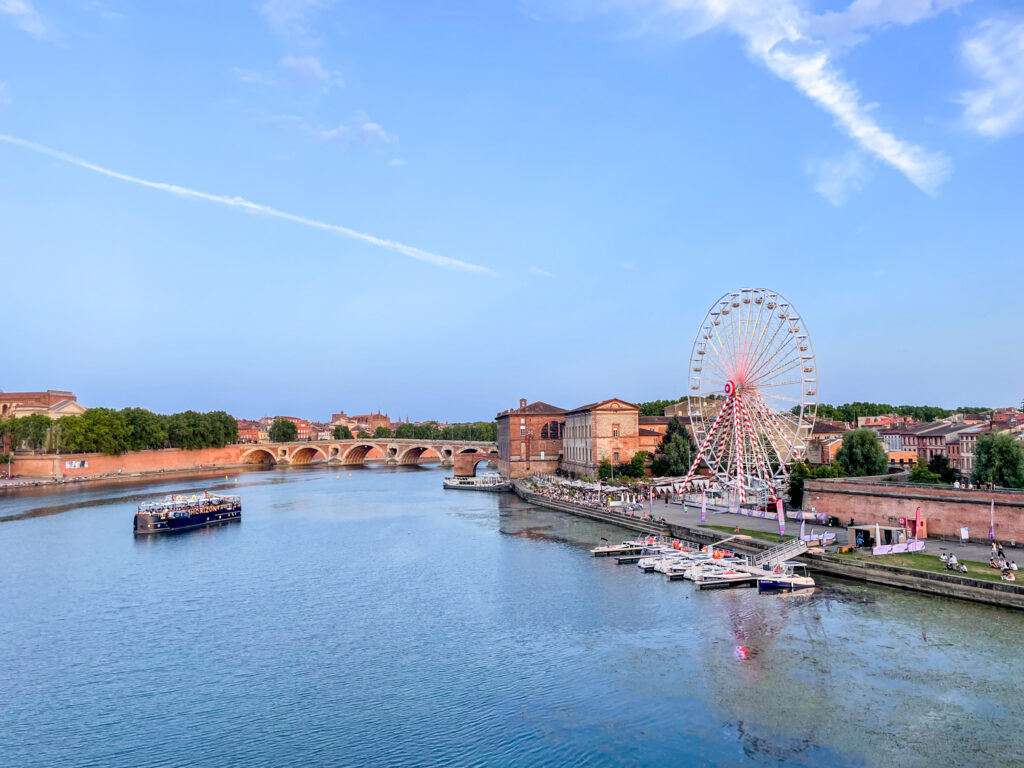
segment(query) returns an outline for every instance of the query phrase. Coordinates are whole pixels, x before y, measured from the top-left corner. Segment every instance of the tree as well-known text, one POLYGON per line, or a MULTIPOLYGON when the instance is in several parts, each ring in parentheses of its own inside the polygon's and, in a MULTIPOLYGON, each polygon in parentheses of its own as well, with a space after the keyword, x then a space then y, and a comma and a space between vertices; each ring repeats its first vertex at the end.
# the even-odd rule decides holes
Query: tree
POLYGON ((392 432, 389 428, 382 426, 378 426, 374 431, 373 437, 378 438, 392 438, 392 432))
POLYGON ((656 458, 652 462, 652 475, 657 476, 682 476, 687 473, 692 463, 692 458, 695 447, 692 442, 689 429, 677 417, 673 417, 669 423, 658 449, 656 458))
POLYGON ((361 439, 366 438, 370 438, 371 436, 369 433, 364 430, 359 430, 357 434, 357 437, 361 439))
POLYGON ((276 442, 288 442, 297 440, 298 430, 297 425, 293 422, 287 419, 278 418, 274 420, 269 430, 268 436, 271 441, 276 442))
POLYGON ((888 465, 888 454, 883 444, 876 433, 872 429, 863 428, 850 431, 843 436, 843 443, 837 454, 836 458, 847 475, 856 477, 861 476, 885 475, 888 465))
POLYGON ((812 469, 808 464, 802 461, 796 461, 791 468, 789 484, 787 490, 790 502, 793 507, 802 509, 802 505, 804 497, 804 484, 807 479, 822 479, 843 477, 845 473, 841 465, 835 461, 828 465, 823 465, 812 469))
POLYGON ((338 440, 343 439, 352 439, 353 437, 351 430, 346 426, 342 425, 334 426, 333 434, 333 438, 338 440))
POLYGON ((640 450, 635 453, 631 459, 630 463, 633 469, 637 474, 634 476, 641 477, 645 476, 645 468, 648 452, 640 450))
POLYGON ((1024 444, 1009 432, 981 435, 977 440, 974 453, 975 457, 974 471, 972 475, 973 482, 979 485, 989 483, 999 486, 1013 488, 1024 488, 1024 444))
POLYGON ((926 463, 920 461, 912 468, 909 478, 911 483, 930 484, 938 484, 942 482, 942 477, 940 473, 931 471, 931 462, 926 463))
POLYGON ((46 444, 49 432, 52 422, 48 417, 41 414, 32 414, 20 419, 20 423, 22 442, 34 451, 41 450, 46 444))
POLYGON ((665 400, 656 400, 644 402, 639 404, 639 416, 661 416, 667 407, 686 400, 685 396, 680 398, 665 400))
POLYGON ((606 457, 603 457, 598 464, 598 477, 601 479, 609 479, 612 475, 612 465, 610 460, 606 457))
POLYGON ((940 454, 933 457, 927 462, 927 470, 939 477, 939 481, 947 484, 951 484, 956 480, 957 472, 951 465, 948 457, 940 454))

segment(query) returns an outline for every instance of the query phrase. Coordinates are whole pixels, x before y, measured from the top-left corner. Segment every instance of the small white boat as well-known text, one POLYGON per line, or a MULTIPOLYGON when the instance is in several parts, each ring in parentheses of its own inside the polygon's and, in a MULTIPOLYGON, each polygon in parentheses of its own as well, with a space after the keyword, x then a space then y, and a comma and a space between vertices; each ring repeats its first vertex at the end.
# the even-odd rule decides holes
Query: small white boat
POLYGON ((621 554, 640 554, 647 547, 652 546, 647 539, 637 539, 633 540, 625 541, 620 544, 598 546, 590 550, 591 554, 596 557, 600 557, 621 554))
POLYGON ((727 566, 711 565, 700 568, 695 572, 694 581, 697 587, 702 590, 707 589, 727 588, 737 586, 753 586, 757 577, 747 571, 737 570, 727 566))
POLYGON ((758 578, 757 585, 759 593, 770 592, 793 592, 815 588, 815 582, 807 573, 807 568, 805 564, 794 562, 787 562, 782 564, 775 566, 770 574, 758 578))

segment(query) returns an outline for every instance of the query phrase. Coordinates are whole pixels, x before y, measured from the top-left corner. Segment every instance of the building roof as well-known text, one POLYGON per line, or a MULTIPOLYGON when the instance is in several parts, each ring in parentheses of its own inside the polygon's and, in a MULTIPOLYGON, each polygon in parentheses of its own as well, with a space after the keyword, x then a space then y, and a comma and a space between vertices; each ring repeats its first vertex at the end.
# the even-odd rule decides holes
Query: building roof
POLYGON ((515 415, 536 415, 540 414, 549 415, 560 415, 566 413, 566 410, 541 401, 534 402, 514 409, 508 409, 497 414, 497 418, 515 415))
POLYGON ((662 435, 659 431, 653 430, 641 427, 638 431, 639 436, 654 436, 661 437, 662 435))
POLYGON ((824 419, 817 419, 814 423, 812 433, 817 435, 824 434, 829 434, 844 433, 850 429, 844 424, 824 419))
POLYGON ((619 398, 610 398, 605 400, 578 407, 565 413, 573 413, 596 410, 601 407, 609 404, 615 402, 621 403, 631 408, 639 410, 639 406, 619 398))
POLYGON ((638 420, 639 424, 669 424, 673 418, 677 418, 679 417, 663 416, 645 416, 641 415, 638 420))

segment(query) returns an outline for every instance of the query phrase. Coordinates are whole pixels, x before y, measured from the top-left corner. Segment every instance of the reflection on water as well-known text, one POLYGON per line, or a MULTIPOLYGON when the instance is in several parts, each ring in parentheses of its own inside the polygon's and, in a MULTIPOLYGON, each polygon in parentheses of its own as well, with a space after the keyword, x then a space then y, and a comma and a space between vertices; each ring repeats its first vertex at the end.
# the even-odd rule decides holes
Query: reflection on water
POLYGON ((531 507, 512 496, 442 490, 439 471, 378 468, 360 471, 279 470, 210 477, 74 487, 53 495, 21 491, 0 496, 0 653, 5 682, 0 709, 0 765, 134 766, 483 764, 488 765, 854 765, 1019 764, 1022 744, 1018 715, 1024 618, 1016 613, 825 578, 815 594, 763 596, 750 589, 704 593, 586 551, 601 539, 622 540, 622 529, 531 507), (236 489, 244 496, 242 524, 134 541, 130 519, 139 500, 169 493, 236 489))

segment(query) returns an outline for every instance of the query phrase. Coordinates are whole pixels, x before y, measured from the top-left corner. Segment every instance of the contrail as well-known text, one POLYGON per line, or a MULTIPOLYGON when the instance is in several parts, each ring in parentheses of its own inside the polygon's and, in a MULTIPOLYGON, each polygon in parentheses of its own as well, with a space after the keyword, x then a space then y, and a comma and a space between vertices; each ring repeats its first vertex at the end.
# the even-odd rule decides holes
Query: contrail
POLYGON ((267 206, 251 202, 239 197, 231 197, 211 194, 167 183, 150 181, 115 171, 40 144, 0 133, 0 140, 116 179, 186 197, 194 198, 242 209, 254 213, 289 221, 313 228, 329 231, 395 251, 412 258, 442 268, 496 276, 495 271, 486 267, 431 253, 392 240, 380 238, 345 227, 289 213, 267 206))

